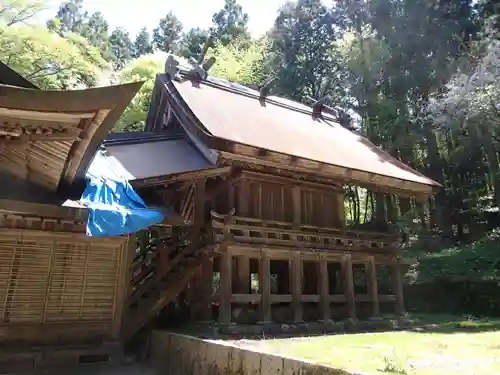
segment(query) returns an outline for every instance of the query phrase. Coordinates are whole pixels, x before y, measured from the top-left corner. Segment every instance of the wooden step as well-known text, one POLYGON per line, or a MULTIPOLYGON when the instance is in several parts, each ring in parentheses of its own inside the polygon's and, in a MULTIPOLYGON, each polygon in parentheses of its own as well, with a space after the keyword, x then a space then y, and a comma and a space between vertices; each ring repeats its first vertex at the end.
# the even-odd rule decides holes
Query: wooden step
POLYGON ((167 280, 161 283, 161 286, 147 298, 140 301, 136 309, 130 310, 124 326, 123 338, 129 339, 157 315, 166 305, 177 297, 187 286, 189 282, 198 270, 199 264, 186 270, 182 273, 175 272, 171 274, 167 280), (163 290, 159 290, 163 287, 163 290))

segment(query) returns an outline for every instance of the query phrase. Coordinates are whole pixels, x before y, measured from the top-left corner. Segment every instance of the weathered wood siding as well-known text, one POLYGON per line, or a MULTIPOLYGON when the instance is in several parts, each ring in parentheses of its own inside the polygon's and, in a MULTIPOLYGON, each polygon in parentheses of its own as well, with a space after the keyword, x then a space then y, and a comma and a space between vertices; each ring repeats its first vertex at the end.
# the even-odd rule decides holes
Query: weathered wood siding
POLYGON ((236 215, 240 216, 266 220, 286 222, 293 223, 295 216, 303 224, 312 226, 337 228, 343 226, 344 220, 343 193, 338 187, 321 186, 304 182, 281 178, 270 175, 252 174, 250 173, 233 188, 234 192, 228 197, 220 198, 226 202, 231 202, 236 209, 236 215), (294 189, 299 192, 294 198, 294 189))
POLYGON ((0 345, 21 344, 25 345, 48 344, 76 344, 107 340, 112 341, 119 338, 125 283, 128 270, 128 237, 100 238, 91 238, 82 233, 56 231, 9 228, 0 228, 0 345))

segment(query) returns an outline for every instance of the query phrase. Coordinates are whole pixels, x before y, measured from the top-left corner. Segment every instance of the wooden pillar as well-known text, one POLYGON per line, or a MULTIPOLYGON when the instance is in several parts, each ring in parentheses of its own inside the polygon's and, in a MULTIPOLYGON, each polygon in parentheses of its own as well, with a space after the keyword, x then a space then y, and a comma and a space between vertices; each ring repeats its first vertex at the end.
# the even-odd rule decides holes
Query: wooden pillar
POLYGON ((249 212, 249 196, 250 192, 249 185, 249 181, 246 179, 242 179, 239 184, 238 187, 239 188, 238 195, 238 211, 236 212, 236 216, 248 216, 249 212))
POLYGON ((293 210, 293 223, 296 228, 300 227, 301 221, 301 191, 299 186, 293 186, 292 190, 293 210))
POLYGON ((290 263, 291 266, 290 279, 292 299, 292 303, 294 322, 302 322, 302 261, 300 257, 300 252, 297 252, 292 255, 292 259, 290 263))
POLYGON ((319 287, 320 299, 321 319, 325 321, 330 319, 330 300, 329 285, 328 264, 327 260, 324 256, 320 256, 320 260, 318 264, 319 266, 319 287))
POLYGON ((342 278, 344 293, 348 307, 349 318, 356 319, 356 312, 355 297, 353 276, 352 261, 351 255, 349 253, 343 257, 342 264, 342 272, 343 280, 342 278))
POLYGON ((339 227, 344 229, 345 225, 345 214, 344 197, 344 193, 340 191, 337 195, 337 213, 339 221, 339 227))
POLYGON ((228 212, 230 212, 235 206, 236 201, 235 200, 235 186, 231 184, 229 187, 228 192, 228 212))
POLYGON ((366 276, 368 293, 370 300, 372 303, 372 316, 377 317, 380 315, 380 309, 378 293, 378 289, 376 273, 376 265, 374 256, 370 256, 366 265, 366 276))
POLYGON ((220 297, 219 318, 220 322, 224 324, 229 324, 231 321, 231 309, 232 287, 232 256, 228 247, 221 258, 220 269, 220 297))
POLYGON ((236 289, 237 293, 246 294, 250 294, 251 285, 250 284, 250 258, 246 256, 237 256, 237 280, 236 289))
POLYGON ((270 260, 266 250, 262 250, 260 259, 259 264, 259 287, 261 295, 260 311, 262 323, 267 323, 272 321, 271 312, 271 281, 270 264, 270 260))
POLYGON ((201 293, 200 300, 200 314, 199 319, 202 321, 207 322, 212 320, 212 307, 213 285, 213 271, 214 267, 213 260, 208 254, 203 254, 202 259, 201 271, 200 280, 201 285, 200 286, 201 293))
POLYGON ((399 315, 403 315, 405 311, 404 304, 403 285, 403 281, 401 273, 401 265, 400 258, 396 258, 393 267, 393 288, 395 296, 395 312, 399 315))

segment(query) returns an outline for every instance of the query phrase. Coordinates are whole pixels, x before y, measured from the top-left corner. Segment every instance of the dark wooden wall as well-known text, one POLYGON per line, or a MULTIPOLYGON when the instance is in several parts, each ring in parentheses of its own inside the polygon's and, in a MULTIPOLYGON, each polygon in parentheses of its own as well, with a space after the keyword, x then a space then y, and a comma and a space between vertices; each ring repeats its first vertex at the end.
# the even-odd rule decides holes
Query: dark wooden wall
POLYGON ((228 194, 220 195, 215 203, 216 210, 222 213, 229 212, 233 206, 236 210, 236 215, 239 216, 265 220, 287 222, 292 223, 297 220, 302 224, 321 227, 342 227, 344 220, 343 193, 338 187, 315 184, 277 177, 272 175, 249 174, 236 185, 231 188, 228 194), (294 188, 296 197, 300 202, 294 202, 294 188), (294 212, 294 208, 299 212, 294 212))

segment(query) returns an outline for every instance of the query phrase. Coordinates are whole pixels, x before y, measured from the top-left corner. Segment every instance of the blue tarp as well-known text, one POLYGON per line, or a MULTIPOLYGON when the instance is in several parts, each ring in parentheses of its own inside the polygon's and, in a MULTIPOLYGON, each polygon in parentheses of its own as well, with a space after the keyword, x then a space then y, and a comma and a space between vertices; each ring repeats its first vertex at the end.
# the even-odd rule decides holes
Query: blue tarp
POLYGON ((117 236, 129 234, 147 228, 164 220, 164 216, 161 211, 148 208, 142 199, 134 190, 128 181, 118 176, 112 162, 107 157, 101 150, 96 156, 86 176, 87 184, 80 201, 90 210, 87 225, 87 236, 117 236))

